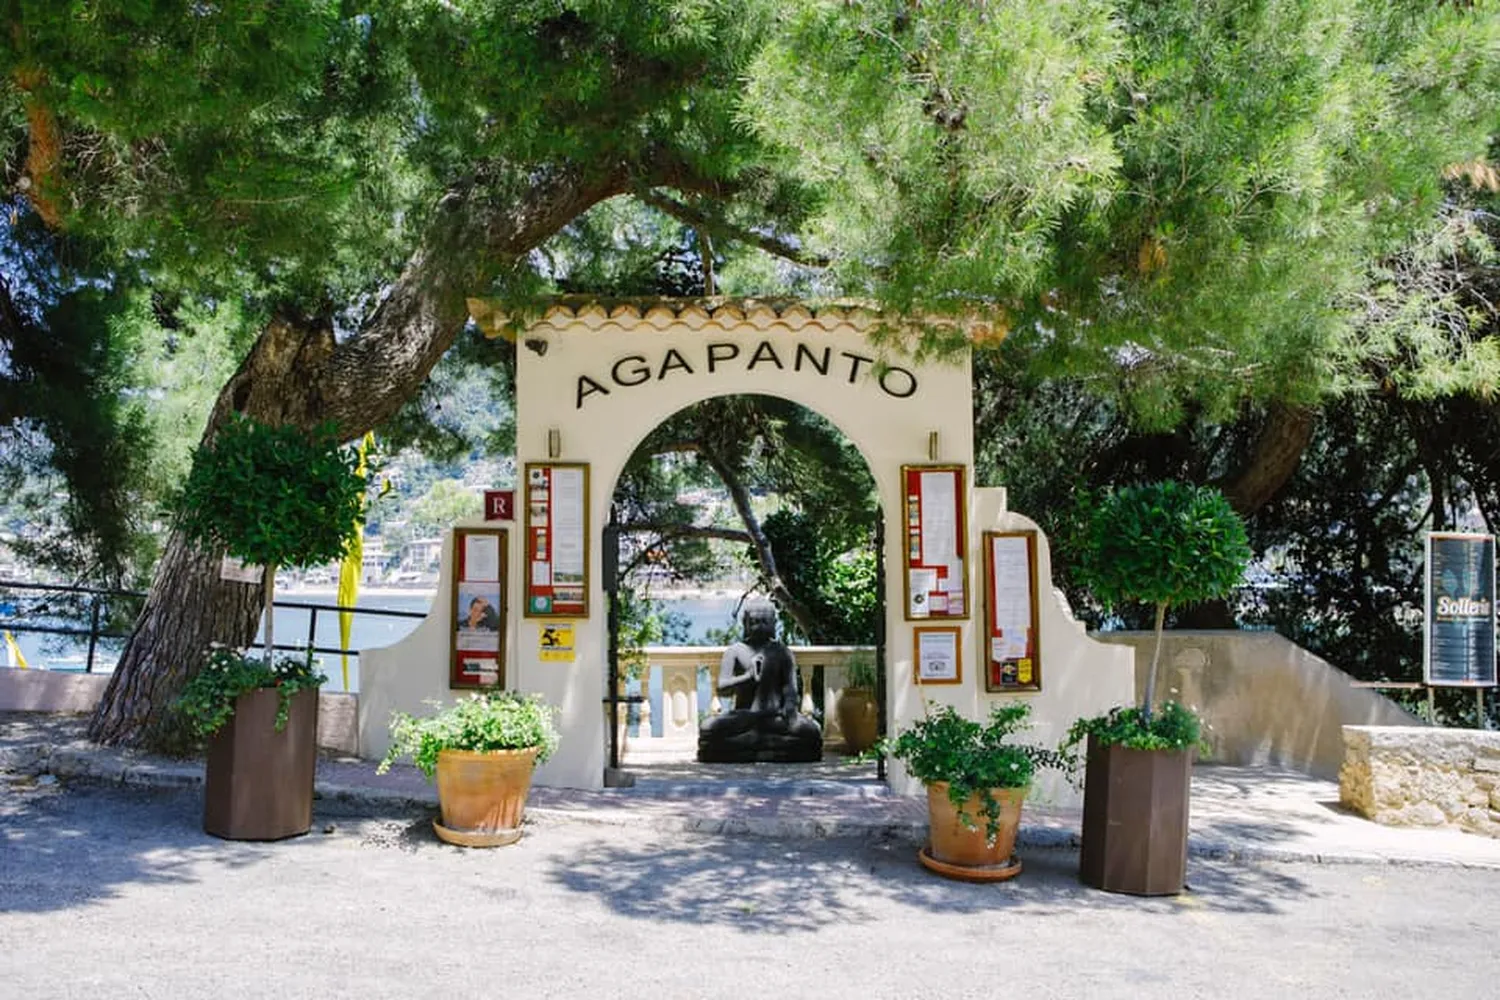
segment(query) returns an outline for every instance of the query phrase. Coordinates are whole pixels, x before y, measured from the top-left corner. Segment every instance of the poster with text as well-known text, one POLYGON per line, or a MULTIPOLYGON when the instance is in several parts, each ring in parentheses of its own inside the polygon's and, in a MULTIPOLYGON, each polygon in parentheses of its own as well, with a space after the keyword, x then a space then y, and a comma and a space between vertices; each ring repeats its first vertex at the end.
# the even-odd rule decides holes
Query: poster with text
POLYGON ((453 571, 451 593, 452 640, 450 654, 450 689, 504 686, 504 647, 506 608, 505 568, 508 536, 505 529, 487 528, 455 528, 453 540, 453 571))
POLYGON ((903 587, 907 620, 967 619, 969 615, 969 599, 967 561, 967 510, 966 467, 959 465, 902 466, 904 546, 903 587))
POLYGON ((983 595, 984 607, 981 661, 984 665, 986 692, 1041 691, 1040 639, 1037 594, 1037 532, 1030 530, 1009 532, 984 532, 983 595))
POLYGON ((1426 543, 1426 566, 1424 652, 1424 681, 1431 686, 1482 687, 1496 686, 1495 538, 1491 535, 1429 532, 1426 543))
POLYGON ((961 626, 926 626, 914 628, 914 682, 919 685, 938 684, 958 684, 962 682, 961 652, 961 626))
POLYGON ((533 618, 584 618, 588 616, 588 563, 589 559, 588 516, 589 492, 588 465, 579 463, 528 463, 524 469, 526 556, 523 615, 533 618))

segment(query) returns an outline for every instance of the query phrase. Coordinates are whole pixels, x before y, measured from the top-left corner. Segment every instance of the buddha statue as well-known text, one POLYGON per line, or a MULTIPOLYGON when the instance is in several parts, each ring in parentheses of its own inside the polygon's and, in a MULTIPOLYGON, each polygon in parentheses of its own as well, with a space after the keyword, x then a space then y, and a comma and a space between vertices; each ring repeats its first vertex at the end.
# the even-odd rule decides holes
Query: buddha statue
POLYGON ((705 719, 699 729, 697 760, 708 763, 766 762, 814 762, 822 759, 822 730, 816 721, 799 713, 801 690, 795 658, 787 647, 776 640, 776 614, 774 606, 765 601, 748 604, 741 615, 745 637, 725 650, 717 680, 718 693, 733 696, 733 708, 721 715, 705 719))

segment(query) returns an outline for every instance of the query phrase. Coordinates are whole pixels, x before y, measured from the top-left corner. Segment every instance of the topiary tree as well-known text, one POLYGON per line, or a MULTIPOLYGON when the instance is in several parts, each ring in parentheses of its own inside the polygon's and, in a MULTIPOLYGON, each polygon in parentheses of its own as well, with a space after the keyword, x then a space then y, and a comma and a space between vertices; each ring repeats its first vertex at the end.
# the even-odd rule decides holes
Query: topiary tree
POLYGON ((1149 726, 1167 608, 1226 596, 1239 584, 1251 555, 1243 522, 1218 489, 1165 481, 1111 491, 1094 512, 1089 525, 1082 575, 1095 594, 1109 606, 1124 601, 1140 601, 1155 605, 1155 643, 1141 711, 1141 722, 1149 726))
POLYGON ((271 667, 274 647, 274 579, 278 566, 304 568, 341 559, 364 517, 365 478, 360 474, 357 450, 341 444, 331 423, 309 432, 292 425, 270 426, 239 414, 225 423, 211 440, 197 448, 178 506, 180 529, 199 546, 222 551, 235 558, 264 566, 266 617, 266 665, 271 667))

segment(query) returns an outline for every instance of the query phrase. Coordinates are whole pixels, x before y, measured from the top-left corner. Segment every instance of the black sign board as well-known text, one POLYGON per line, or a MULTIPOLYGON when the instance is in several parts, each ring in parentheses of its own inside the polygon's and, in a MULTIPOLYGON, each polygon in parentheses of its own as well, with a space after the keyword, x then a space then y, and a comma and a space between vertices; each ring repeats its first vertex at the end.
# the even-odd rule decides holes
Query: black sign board
POLYGON ((1431 686, 1487 687, 1496 685, 1495 539, 1492 535, 1433 533, 1427 535, 1426 624, 1424 639, 1424 681, 1431 686))

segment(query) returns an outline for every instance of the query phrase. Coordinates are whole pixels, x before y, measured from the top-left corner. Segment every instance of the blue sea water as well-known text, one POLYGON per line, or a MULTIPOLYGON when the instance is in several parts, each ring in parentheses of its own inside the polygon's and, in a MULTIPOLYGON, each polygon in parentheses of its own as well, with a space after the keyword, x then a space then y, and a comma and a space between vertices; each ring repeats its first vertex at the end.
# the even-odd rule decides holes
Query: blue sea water
MULTIPOLYGON (((332 592, 289 593, 277 605, 275 625, 277 645, 303 645, 311 637, 313 646, 341 648, 338 613, 319 609, 314 623, 312 609, 293 606, 300 603, 334 604, 332 592)), ((88 640, 16 631, 14 637, 25 659, 32 668, 84 670, 88 640)), ((688 644, 703 643, 708 629, 722 629, 733 624, 735 597, 696 597, 662 600, 663 608, 683 614, 688 620, 688 644)), ((352 619, 349 649, 368 649, 391 645, 408 635, 424 619, 357 614, 352 619)), ((361 596, 355 606, 362 609, 428 613, 435 595, 431 592, 395 593, 384 591, 361 596)), ((101 639, 95 651, 94 669, 97 673, 112 670, 124 640, 101 639)), ((334 654, 321 656, 323 671, 330 677, 329 690, 345 690, 343 657, 334 654)), ((358 657, 348 657, 348 691, 358 691, 358 657)), ((10 662, 0 639, 0 665, 10 662)))

